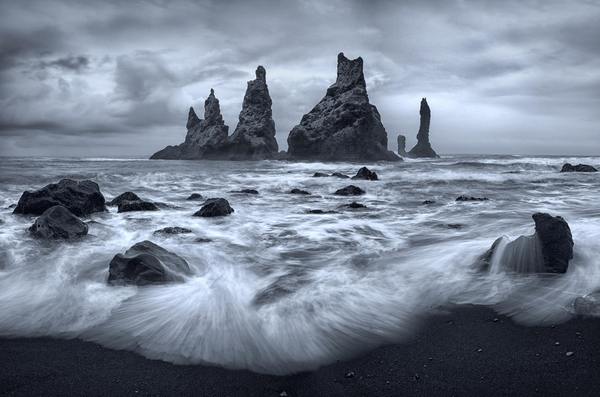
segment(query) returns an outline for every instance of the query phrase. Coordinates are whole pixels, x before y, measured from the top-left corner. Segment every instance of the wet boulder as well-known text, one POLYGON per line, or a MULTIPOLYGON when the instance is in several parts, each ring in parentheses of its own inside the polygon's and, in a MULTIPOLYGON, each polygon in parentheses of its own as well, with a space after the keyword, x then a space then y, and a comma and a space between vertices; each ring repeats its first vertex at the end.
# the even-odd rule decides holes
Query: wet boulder
POLYGON ((331 174, 332 177, 336 177, 342 179, 349 179, 349 176, 346 175, 342 173, 338 172, 335 172, 331 174))
POLYGON ((258 195, 259 193, 257 190, 253 189, 242 189, 238 191, 234 191, 231 193, 249 194, 258 195))
POLYGON ((57 205, 61 205, 77 216, 84 216, 96 212, 101 212, 106 211, 105 199, 96 183, 89 180, 77 181, 69 179, 63 179, 55 184, 50 184, 36 191, 27 191, 22 194, 13 212, 16 214, 27 214, 40 215, 45 211, 50 208, 57 205))
POLYGON ((203 198, 203 196, 201 194, 197 193, 193 193, 185 200, 191 200, 189 201, 196 200, 202 200, 203 198))
POLYGON ((114 285, 123 285, 128 284, 139 285, 158 284, 172 282, 182 282, 185 276, 191 273, 188 263, 181 257, 147 240, 135 244, 123 254, 118 254, 114 256, 109 265, 109 270, 108 283, 114 285))
POLYGON ((362 195, 366 193, 363 189, 353 185, 350 185, 338 190, 333 194, 343 196, 362 195))
POLYGON ((187 228, 179 227, 167 227, 154 231, 153 235, 168 235, 181 234, 185 234, 192 233, 192 230, 187 228))
POLYGON ((545 266, 550 273, 565 273, 568 267, 568 263, 573 257, 573 248, 574 244, 570 228, 567 222, 561 216, 552 216, 546 213, 537 213, 532 216, 534 220, 536 233, 541 242, 545 266))
POLYGON ((48 209, 40 216, 36 220, 29 230, 32 235, 37 238, 50 239, 73 239, 87 235, 88 231, 88 226, 66 208, 60 205, 56 205, 48 209))
POLYGON ((375 172, 370 170, 366 167, 361 167, 357 173, 352 179, 356 180, 358 179, 376 181, 374 180, 378 180, 378 176, 375 172))
POLYGON ((217 198, 213 199, 210 199, 206 201, 200 210, 193 214, 193 216, 208 217, 214 217, 225 216, 230 214, 234 212, 234 210, 226 199, 222 198, 217 198))
POLYGON ((118 206, 118 212, 120 213, 124 212, 143 211, 157 211, 159 210, 158 206, 154 203, 146 201, 140 200, 133 201, 125 201, 121 202, 118 206))
POLYGON ((313 177, 328 177, 329 175, 325 173, 319 172, 315 172, 313 175, 313 177))
POLYGON ((573 165, 569 163, 565 163, 562 167, 561 172, 560 170, 561 173, 568 172, 597 172, 598 170, 594 167, 589 165, 583 164, 581 164, 573 165))
POLYGON ((288 193, 292 194, 305 195, 310 195, 310 192, 296 188, 294 188, 288 193))
POLYGON ((119 195, 109 202, 108 201, 107 205, 112 206, 117 206, 121 204, 122 202, 127 201, 137 201, 142 199, 134 193, 129 191, 119 195))
POLYGON ((354 201, 350 203, 342 205, 341 207, 353 209, 360 209, 367 208, 367 206, 363 204, 354 201))
POLYGON ((487 201, 490 200, 486 197, 476 197, 464 195, 460 195, 462 196, 457 197, 455 201, 458 202, 472 202, 483 201, 487 201))

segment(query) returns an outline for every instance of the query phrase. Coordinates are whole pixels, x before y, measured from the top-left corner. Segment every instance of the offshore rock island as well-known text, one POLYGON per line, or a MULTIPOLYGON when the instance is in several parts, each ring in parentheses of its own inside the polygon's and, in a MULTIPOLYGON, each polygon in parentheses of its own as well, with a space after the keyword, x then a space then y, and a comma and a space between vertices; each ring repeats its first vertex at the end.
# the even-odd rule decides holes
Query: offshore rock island
POLYGON ((420 127, 417 136, 418 143, 406 154, 410 157, 419 158, 439 158, 439 157, 432 147, 429 138, 429 133, 431 114, 426 98, 421 99, 420 112, 420 127))

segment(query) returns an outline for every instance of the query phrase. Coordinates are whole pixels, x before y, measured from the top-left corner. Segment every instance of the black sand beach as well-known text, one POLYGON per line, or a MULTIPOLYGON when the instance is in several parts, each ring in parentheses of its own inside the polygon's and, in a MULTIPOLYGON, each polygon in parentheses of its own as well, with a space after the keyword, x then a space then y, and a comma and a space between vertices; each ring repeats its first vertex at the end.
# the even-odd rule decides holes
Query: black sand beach
POLYGON ((413 338, 401 344, 381 347, 360 357, 326 366, 315 371, 281 377, 203 366, 178 366, 160 361, 149 360, 130 352, 110 350, 94 344, 77 340, 37 339, 0 339, 0 395, 185 395, 220 396, 356 396, 438 395, 455 396, 485 395, 600 396, 600 320, 577 319, 552 327, 523 327, 487 308, 469 306, 456 308, 447 313, 430 318, 413 338))

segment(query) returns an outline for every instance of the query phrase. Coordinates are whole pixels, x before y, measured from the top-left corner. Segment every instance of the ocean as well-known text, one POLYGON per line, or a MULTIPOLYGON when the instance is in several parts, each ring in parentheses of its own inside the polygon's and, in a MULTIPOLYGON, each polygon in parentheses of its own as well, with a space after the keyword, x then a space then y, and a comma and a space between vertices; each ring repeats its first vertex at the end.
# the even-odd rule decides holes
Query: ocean
POLYGON ((182 364, 209 364, 273 374, 283 374, 312 369, 387 343, 395 343, 411 336, 428 316, 455 304, 486 305, 524 325, 552 325, 573 317, 573 299, 600 288, 600 173, 559 173, 563 163, 600 165, 600 157, 454 156, 433 160, 408 160, 404 162, 360 164, 271 161, 249 162, 193 161, 163 161, 132 159, 1 158, 0 168, 0 337, 36 337, 80 338, 113 348, 131 350, 147 357, 182 364), (86 218, 90 235, 78 241, 46 242, 32 238, 27 230, 36 217, 12 214, 12 208, 24 190, 34 190, 63 178, 90 179, 98 183, 107 201, 128 190, 145 199, 160 203, 161 211, 117 213, 115 206, 86 218), (557 276, 513 274, 496 267, 483 273, 474 264, 499 236, 511 238, 534 233, 533 212, 545 212, 566 218, 576 246, 567 274, 557 276), (182 283, 143 287, 107 285, 108 265, 114 255, 143 240, 149 240, 185 258, 194 272, 182 283), (207 198, 226 197, 236 212, 220 219, 192 217, 202 202, 185 200, 194 191, 207 198), (311 177, 316 172, 341 172, 351 176, 363 165, 378 173, 380 181, 311 177), (359 197, 339 197, 331 193, 351 183, 367 191, 359 197), (153 232, 168 225, 190 228, 194 233, 158 237, 153 232), (490 198, 480 202, 455 202, 460 195, 490 198), (353 201, 367 205, 363 210, 340 207, 353 201), (312 192, 309 196, 287 194, 294 187, 312 192), (258 196, 232 192, 248 188, 259 190, 258 196), (307 214, 310 209, 322 209, 328 214, 307 214))

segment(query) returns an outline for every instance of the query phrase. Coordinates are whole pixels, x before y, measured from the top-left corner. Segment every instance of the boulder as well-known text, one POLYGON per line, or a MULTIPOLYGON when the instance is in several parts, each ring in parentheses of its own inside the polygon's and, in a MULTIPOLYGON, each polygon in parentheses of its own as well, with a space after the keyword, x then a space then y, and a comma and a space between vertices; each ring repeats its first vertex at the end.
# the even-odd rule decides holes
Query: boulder
POLYGON ((168 146, 152 155, 150 159, 218 159, 224 157, 224 152, 228 144, 228 135, 229 127, 225 125, 220 110, 219 100, 215 96, 214 91, 212 88, 209 95, 205 101, 204 106, 204 120, 198 118, 193 108, 190 108, 186 125, 187 129, 185 140, 182 144, 175 146, 168 146))
POLYGON ((135 194, 135 193, 131 192, 127 192, 123 193, 116 197, 114 199, 107 203, 107 205, 112 206, 116 206, 120 205, 123 201, 137 201, 142 199, 135 194))
POLYGON ((307 191, 295 188, 288 193, 293 194, 305 195, 309 195, 311 194, 307 191))
POLYGON ((213 199, 210 199, 206 201, 200 210, 193 214, 193 216, 208 217, 212 217, 225 216, 230 214, 234 212, 234 210, 226 199, 222 198, 217 198, 213 199))
POLYGON ((406 138, 405 136, 400 134, 397 138, 398 152, 399 155, 402 156, 407 156, 406 147, 406 138))
POLYGON ((88 226, 66 208, 60 205, 56 205, 48 209, 40 216, 36 220, 29 230, 34 237, 48 239, 71 239, 81 237, 87 235, 88 231, 88 226))
POLYGON ((350 61, 341 52, 338 56, 337 75, 336 82, 328 88, 325 97, 308 113, 303 116, 299 124, 294 127, 288 136, 288 154, 290 158, 329 161, 375 161, 379 160, 402 161, 399 157, 387 149, 387 133, 382 124, 380 115, 376 107, 369 103, 363 71, 363 61, 361 57, 350 61))
POLYGON ((346 175, 339 172, 335 172, 331 174, 332 177, 336 177, 342 179, 349 179, 349 176, 346 175))
POLYGON ((266 69, 262 66, 258 66, 255 73, 256 79, 248 82, 237 127, 229 140, 228 157, 235 160, 250 160, 271 159, 278 156, 278 144, 275 137, 275 125, 272 116, 272 103, 266 81, 266 69))
POLYGON ((342 205, 341 207, 349 208, 352 209, 356 209, 367 208, 367 206, 363 204, 359 203, 356 202, 356 201, 350 202, 352 203, 342 205))
POLYGON ((134 201, 122 201, 118 206, 118 212, 120 213, 124 212, 143 211, 157 211, 160 209, 154 203, 141 200, 136 200, 134 201))
POLYGON ((27 214, 40 215, 45 211, 50 208, 57 205, 62 205, 74 214, 78 216, 84 216, 96 212, 101 212, 106 211, 105 199, 96 183, 89 180, 77 181, 69 179, 62 179, 56 184, 50 184, 36 191, 27 191, 22 194, 13 212, 17 214, 27 214))
POLYGON ((333 194, 337 195, 346 196, 357 195, 361 195, 366 193, 365 191, 358 187, 353 185, 350 185, 338 190, 333 194))
POLYGON ((118 254, 114 256, 109 265, 109 270, 108 283, 114 285, 122 285, 126 284, 143 285, 183 281, 185 275, 189 275, 191 272, 188 263, 181 257, 147 240, 135 244, 123 254, 118 254))
POLYGON ((202 200, 203 198, 203 196, 201 194, 197 193, 193 193, 185 200, 202 200))
POLYGON ((406 154, 410 157, 419 158, 439 158, 436 152, 432 149, 429 138, 429 133, 431 113, 426 98, 422 98, 420 106, 420 125, 417 137, 417 144, 406 154))
POLYGON ((493 259, 497 259, 503 269, 523 273, 563 273, 567 271, 569 262, 573 257, 573 242, 570 229, 566 221, 561 216, 554 216, 544 213, 535 213, 532 217, 535 223, 535 234, 528 236, 521 236, 511 242, 502 237, 493 242, 491 247, 480 259, 483 268, 489 268, 493 259))
POLYGON ((257 195, 260 193, 257 190, 253 189, 242 189, 238 191, 233 191, 232 193, 250 194, 257 195))
POLYGON ((562 167, 562 168, 560 172, 597 172, 598 170, 592 166, 584 164, 581 164, 573 165, 569 163, 565 163, 562 167))
POLYGON ((455 201, 459 202, 463 202, 482 201, 486 201, 490 200, 486 197, 476 197, 464 195, 460 195, 462 196, 457 197, 455 201))
POLYGON ((336 213, 335 211, 318 209, 308 209, 310 210, 306 210, 305 213, 310 214, 331 214, 336 213))
POLYGON ((166 235, 179 234, 185 234, 192 233, 192 230, 187 228, 179 227, 167 227, 154 231, 153 235, 161 235, 168 234, 166 235))
POLYGON ((366 167, 361 167, 357 173, 352 179, 357 180, 357 179, 368 180, 375 181, 373 180, 378 180, 378 176, 375 172, 370 170, 366 167))
POLYGON ((315 172, 313 175, 313 177, 329 177, 329 175, 325 173, 319 172, 315 172))

